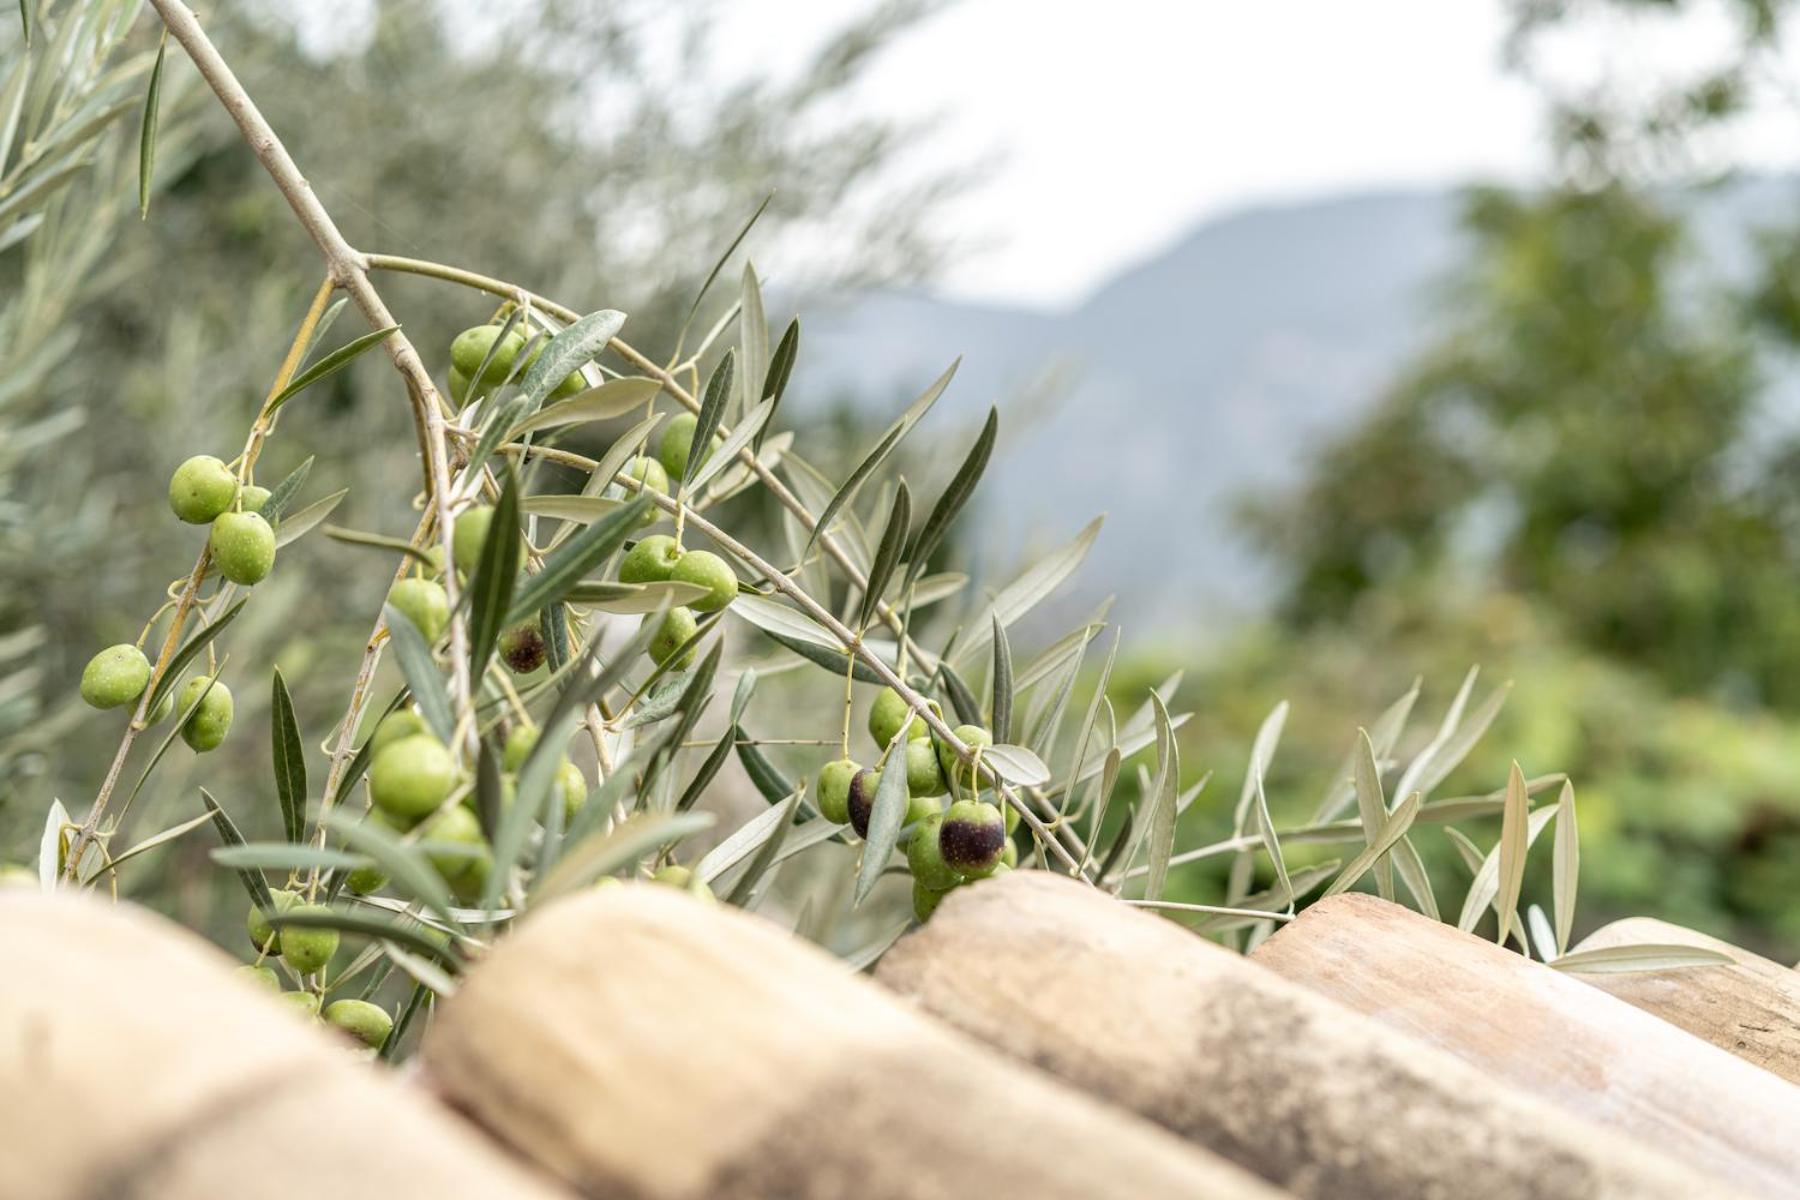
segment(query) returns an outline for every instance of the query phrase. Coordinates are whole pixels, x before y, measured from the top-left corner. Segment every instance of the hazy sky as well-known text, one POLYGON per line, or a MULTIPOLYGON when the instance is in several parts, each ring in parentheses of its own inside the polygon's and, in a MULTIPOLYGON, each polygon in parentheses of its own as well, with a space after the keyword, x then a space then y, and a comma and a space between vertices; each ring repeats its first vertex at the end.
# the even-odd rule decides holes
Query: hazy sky
MULTIPOLYGON (((1061 0, 964 0, 890 49, 861 92, 860 103, 895 115, 941 114, 945 123, 929 148, 936 162, 985 164, 988 177, 948 214, 960 229, 993 242, 991 249, 951 270, 944 290, 960 296, 1050 307, 1066 303, 1123 265, 1156 250, 1202 217, 1249 204, 1385 185, 1529 178, 1545 165, 1540 107, 1528 86, 1504 73, 1499 59, 1504 23, 1500 0, 1117 0, 1079 5, 1061 0)), ((844 18, 849 0, 746 0, 726 7, 743 26, 736 46, 754 61, 776 60, 844 18)), ((1722 30, 1703 13, 1699 21, 1627 43, 1614 29, 1584 30, 1560 47, 1560 57, 1584 72, 1618 54, 1690 65, 1722 30)), ((1754 161, 1790 163, 1787 126, 1749 154, 1754 161)))

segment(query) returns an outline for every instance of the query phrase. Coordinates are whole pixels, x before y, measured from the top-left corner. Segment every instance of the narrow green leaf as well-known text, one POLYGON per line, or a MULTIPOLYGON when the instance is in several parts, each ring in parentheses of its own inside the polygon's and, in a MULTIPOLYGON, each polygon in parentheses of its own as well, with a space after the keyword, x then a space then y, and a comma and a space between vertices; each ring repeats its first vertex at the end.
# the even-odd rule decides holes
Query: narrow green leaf
POLYGON ((1562 954, 1549 963, 1552 968, 1573 973, 1594 973, 1605 974, 1656 971, 1714 965, 1733 965, 1735 961, 1730 955, 1703 947, 1681 944, 1657 944, 1643 943, 1607 947, 1562 954))
POLYGON ((775 194, 771 192, 762 201, 741 228, 709 272, 695 298, 677 336, 676 343, 678 349, 684 343, 693 319, 717 277, 773 199, 775 194))
MULTIPOLYGON (((162 74, 165 60, 168 32, 165 27, 159 40, 157 53, 148 83, 140 131, 139 197, 140 219, 147 219, 152 187, 157 129, 159 117, 162 74)), ((27 0, 20 0, 21 14, 26 14, 27 0)), ((27 19, 27 42, 29 42, 29 23, 27 19)))
POLYGON ((577 524, 588 524, 619 509, 626 501, 620 498, 563 494, 541 494, 522 498, 520 508, 524 513, 577 524))
POLYGON ((734 350, 727 350, 709 380, 702 401, 682 477, 678 482, 684 492, 705 461, 712 457, 712 440, 721 425, 730 396, 736 362, 734 350))
POLYGON ((925 570, 933 553, 973 492, 989 462, 998 433, 998 411, 991 407, 982 429, 960 467, 947 486, 925 522, 912 552, 909 581, 925 570))
POLYGON ((1394 866, 1422 914, 1433 920, 1442 920, 1430 881, 1429 874, 1410 836, 1403 836, 1395 845, 1389 856, 1394 866))
POLYGON ((343 489, 331 494, 282 520, 275 530, 275 540, 278 548, 286 546, 296 541, 327 518, 348 494, 348 489, 343 489))
MULTIPOLYGON (((230 846, 243 846, 247 843, 230 817, 203 786, 199 790, 203 802, 219 834, 221 841, 230 846)), ((274 903, 265 878, 260 870, 240 867, 236 872, 253 904, 266 914, 273 910, 274 903)))
POLYGON ((278 666, 272 673, 271 721, 272 764, 287 842, 300 844, 305 838, 305 817, 308 789, 303 743, 290 693, 278 666))
MULTIPOLYGON (((1374 844, 1388 815, 1385 798, 1382 791, 1373 743, 1367 731, 1359 729, 1353 769, 1353 787, 1366 845, 1374 844)), ((1376 860, 1375 867, 1377 892, 1381 899, 1394 900, 1394 885, 1388 857, 1384 855, 1376 860)))
POLYGON ((372 860, 366 856, 335 849, 285 842, 257 842, 241 846, 216 848, 209 856, 220 865, 235 868, 302 870, 318 867, 322 870, 353 870, 370 864, 372 860))
POLYGON ((1293 889, 1286 863, 1268 806, 1262 779, 1259 775, 1255 783, 1256 817, 1265 850, 1272 862, 1279 887, 1291 898, 1293 889))
POLYGON ((770 402, 770 415, 756 435, 752 445, 753 450, 760 451, 789 381, 797 354, 800 327, 798 319, 793 319, 787 327, 774 352, 762 385, 761 398, 770 402))
POLYGON ((878 604, 905 551, 911 524, 911 496, 905 481, 901 480, 897 487, 887 523, 868 576, 858 615, 857 630, 866 631, 875 615, 878 604))
POLYGON ((1001 742, 1008 742, 1012 739, 1014 678, 1010 644, 997 614, 992 619, 993 658, 992 685, 991 726, 994 737, 1001 742))
POLYGON ((1523 774, 1515 760, 1510 768, 1499 849, 1499 885, 1497 894, 1499 921, 1498 942, 1504 945, 1516 913, 1522 884, 1528 845, 1527 837, 1528 801, 1523 774))
POLYGON ((327 355, 303 371, 271 399, 265 409, 265 413, 273 413, 295 395, 312 385, 342 370, 364 353, 391 337, 400 327, 395 325, 364 334, 327 355))
POLYGON ((739 456, 762 430, 773 411, 773 403, 763 402, 744 417, 716 449, 710 450, 705 461, 694 470, 686 488, 690 495, 699 491, 712 480, 737 462, 739 456))
POLYGON ((982 750, 982 762, 1008 782, 1027 787, 1036 787, 1048 782, 1051 776, 1048 768, 1036 754, 1025 747, 1004 743, 996 743, 982 750))
POLYGON ((615 418, 649 403, 662 387, 657 380, 633 376, 612 379, 541 410, 510 427, 504 440, 510 441, 544 430, 615 418))
POLYGON ((569 589, 613 554, 638 527, 649 502, 640 496, 608 515, 592 523, 546 558, 541 570, 517 589, 504 623, 511 625, 533 616, 545 605, 566 598, 569 589))
POLYGON ((748 907, 758 886, 777 863, 779 854, 794 827, 793 816, 801 801, 805 788, 803 783, 788 800, 772 809, 763 816, 772 818, 773 825, 761 839, 755 856, 725 898, 727 904, 737 907, 748 907))
POLYGON ((336 526, 325 526, 325 536, 340 543, 405 555, 425 567, 435 570, 437 565, 428 550, 414 545, 406 539, 394 536, 336 526))
POLYGON ((546 397, 570 375, 583 367, 602 352, 625 323, 625 314, 614 310, 600 310, 581 317, 554 335, 531 362, 519 384, 526 411, 536 411, 546 397))
POLYGON ((237 601, 209 625, 200 629, 174 654, 152 692, 146 711, 154 713, 163 698, 176 684, 189 663, 234 620, 247 602, 247 598, 237 601))
POLYGON ((998 593, 983 613, 972 621, 968 638, 955 650, 958 661, 967 663, 987 648, 995 620, 1000 626, 1010 627, 1051 594, 1080 567, 1097 537, 1104 517, 1096 517, 1072 539, 1030 566, 998 593))
POLYGON ((503 471, 504 481, 487 530, 475 569, 469 580, 469 678, 477 682, 483 678, 506 621, 519 575, 523 546, 519 531, 519 474, 509 467, 503 471))
POLYGON ((439 739, 446 743, 451 741, 454 729, 451 705, 443 678, 433 658, 430 647, 418 627, 403 613, 390 604, 384 604, 383 613, 397 661, 414 701, 424 719, 439 739))
POLYGON ((948 662, 939 660, 937 676, 949 701, 960 722, 970 724, 979 724, 983 717, 979 704, 966 684, 948 662))
MULTIPOLYGON (((1500 876, 1499 861, 1501 847, 1498 843, 1481 861, 1467 894, 1457 925, 1464 932, 1471 932, 1484 912, 1492 905, 1497 908, 1500 876)), ((1527 852, 1555 815, 1555 806, 1547 806, 1529 813, 1525 845, 1527 852)), ((1518 926, 1515 918, 1513 926, 1518 926)))
POLYGON ((395 887, 424 905, 451 931, 461 931, 462 927, 452 912, 452 898, 441 876, 418 847, 404 842, 378 822, 360 819, 342 811, 334 810, 320 817, 325 826, 352 850, 371 859, 390 876, 395 887))
POLYGON ((1580 856, 1578 824, 1572 783, 1565 781, 1561 790, 1556 810, 1556 828, 1553 865, 1553 905, 1555 916, 1555 947, 1558 957, 1566 955, 1576 910, 1580 856))
POLYGON ((597 880, 635 862, 651 851, 680 841, 711 826, 716 818, 710 813, 639 813, 630 815, 609 833, 587 839, 558 862, 532 890, 532 902, 537 905, 597 880))
MULTIPOLYGON (((1389 754, 1403 729, 1422 687, 1422 679, 1415 678, 1410 689, 1384 711, 1376 720, 1366 735, 1372 744, 1374 757, 1378 762, 1389 754)), ((1354 799, 1356 762, 1361 752, 1360 743, 1364 735, 1360 730, 1333 777, 1331 786, 1313 814, 1311 824, 1318 824, 1335 818, 1354 799)))
POLYGON ((693 868, 694 875, 703 882, 712 885, 734 867, 748 858, 767 842, 777 829, 790 826, 796 801, 804 788, 804 784, 749 820, 707 852, 693 868))
MULTIPOLYGON (((1149 802, 1153 805, 1148 825, 1147 878, 1143 898, 1154 900, 1160 899, 1165 889, 1174 845, 1176 820, 1176 794, 1179 778, 1179 748, 1167 711, 1160 698, 1153 695, 1157 721, 1158 767, 1149 802)), ((996 635, 1003 640, 1004 633, 996 635)))
POLYGON ((660 581, 644 584, 626 584, 613 581, 580 581, 570 588, 564 598, 566 602, 614 614, 644 614, 668 607, 686 605, 708 593, 708 589, 700 585, 673 581, 660 581))
POLYGON ((1421 798, 1419 792, 1412 792, 1397 805, 1387 817, 1375 842, 1368 845, 1350 862, 1325 891, 1325 897, 1339 894, 1353 885, 1366 873, 1379 856, 1387 852, 1409 829, 1417 812, 1421 798))
POLYGON ((110 869, 115 870, 131 859, 177 839, 196 828, 213 820, 211 813, 203 812, 197 816, 142 840, 122 853, 112 856, 109 863, 110 869))
POLYGON ((725 760, 729 757, 736 738, 735 725, 726 730, 689 781, 675 805, 675 812, 685 812, 696 803, 722 767, 725 760))
MULTIPOLYGON (((862 488, 941 396, 961 364, 958 358, 887 428, 872 450, 862 459, 842 486, 832 494, 817 518, 799 557, 804 560, 820 536, 828 532, 837 514, 853 503, 862 488)), ((990 412, 990 424, 998 419, 990 412)), ((798 478, 796 472, 791 470, 790 475, 798 478)))
POLYGON ((273 525, 279 526, 283 515, 307 479, 314 462, 314 456, 309 456, 272 489, 260 513, 273 525))
POLYGON ((836 637, 810 617, 783 603, 757 596, 740 595, 737 601, 727 610, 767 633, 806 643, 832 651, 841 658, 845 650, 836 637))
POLYGON ((880 776, 867 827, 868 831, 853 897, 853 905, 860 906, 881 876, 893 853, 908 807, 907 771, 903 740, 907 732, 904 725, 888 748, 887 761, 880 776))

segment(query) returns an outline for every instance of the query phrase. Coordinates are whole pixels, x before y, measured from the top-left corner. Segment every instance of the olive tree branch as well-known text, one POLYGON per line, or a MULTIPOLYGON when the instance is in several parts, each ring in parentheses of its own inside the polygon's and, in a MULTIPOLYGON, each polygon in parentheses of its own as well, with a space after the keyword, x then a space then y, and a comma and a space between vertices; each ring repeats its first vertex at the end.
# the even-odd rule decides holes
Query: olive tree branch
MULTIPOLYGON (((192 615, 211 560, 210 542, 204 544, 175 603, 175 610, 153 668, 99 791, 71 846, 64 877, 75 881, 80 861, 98 829, 138 734, 149 725, 150 702, 179 646, 182 633, 192 615)), ((240 478, 245 477, 274 419, 268 405, 291 380, 298 369, 335 287, 329 275, 315 294, 259 411, 246 441, 240 478)), ((203 624, 211 620, 205 612, 200 615, 203 624)))
MULTIPOLYGON (((532 307, 567 323, 579 319, 580 314, 556 301, 518 285, 461 268, 426 260, 371 252, 364 260, 371 270, 389 270, 439 279, 512 300, 515 304, 532 307)), ((738 453, 738 461, 752 470, 769 493, 802 524, 809 535, 818 526, 815 515, 748 446, 738 453)), ((656 381, 690 412, 699 412, 701 402, 677 380, 674 371, 661 366, 617 336, 608 345, 622 357, 656 381)), ((823 531, 816 540, 825 553, 835 561, 853 586, 866 590, 868 579, 829 531, 823 531)), ((923 662, 932 658, 908 636, 903 619, 884 601, 879 601, 876 610, 879 617, 923 662)), ((721 424, 719 433, 729 437, 730 428, 721 424)))
MULTIPOLYGON (((686 520, 694 529, 735 555, 785 595, 836 639, 847 653, 862 661, 889 687, 894 690, 960 760, 971 765, 1020 816, 1075 877, 1086 878, 1076 859, 1033 809, 1007 783, 998 772, 961 739, 928 702, 854 633, 796 582, 738 540, 689 507, 686 520)), ((680 502, 645 486, 623 470, 613 480, 647 498, 672 514, 681 506, 680 502)), ((531 447, 531 453, 537 456, 592 470, 599 462, 568 451, 531 447)), ((1059 824, 1059 831, 1072 838, 1074 832, 1059 824)), ((1083 850, 1077 838, 1076 850, 1083 850)))
MULTIPOLYGON (((287 202, 325 260, 333 280, 347 292, 374 329, 398 325, 368 275, 367 260, 348 243, 277 136, 188 7, 177 0, 150 0, 172 37, 189 56, 287 202)), ((407 385, 421 448, 431 512, 447 563, 451 560, 453 527, 447 444, 444 419, 445 406, 406 333, 397 330, 383 342, 392 363, 407 385)), ((472 702, 466 624, 458 601, 455 573, 446 571, 445 585, 451 607, 450 640, 452 691, 460 711, 467 713, 472 702)))

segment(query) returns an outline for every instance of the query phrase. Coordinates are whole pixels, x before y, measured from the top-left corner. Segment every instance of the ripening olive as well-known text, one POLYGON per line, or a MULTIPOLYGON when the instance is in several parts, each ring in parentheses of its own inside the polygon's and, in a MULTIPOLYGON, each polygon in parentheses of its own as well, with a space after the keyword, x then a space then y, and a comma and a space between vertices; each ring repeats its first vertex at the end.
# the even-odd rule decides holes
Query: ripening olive
POLYGON ((454 519, 452 542, 453 560, 458 569, 466 573, 472 573, 479 562, 485 540, 494 515, 492 506, 478 505, 466 509, 454 519))
POLYGON ((706 588, 708 593, 688 603, 690 607, 699 612, 710 612, 726 608, 738 595, 738 579, 732 568, 718 555, 705 551, 695 550, 683 553, 674 565, 669 576, 672 581, 693 584, 706 588))
POLYGON ((96 708, 112 708, 128 704, 138 699, 148 683, 153 668, 140 648, 128 643, 121 643, 106 648, 93 656, 84 668, 80 683, 80 695, 85 702, 96 708))
MULTIPOLYGON (((677 657, 678 651, 693 638, 698 631, 697 621, 690 608, 679 606, 666 611, 648 647, 648 655, 659 665, 666 665, 675 670, 684 669, 692 663, 696 648, 691 646, 677 657)), ((646 623, 655 618, 655 613, 645 616, 646 623)))
POLYGON ((500 385, 511 371, 525 340, 517 326, 501 340, 502 327, 490 324, 470 328, 457 335, 451 346, 452 367, 466 379, 475 380, 488 387, 500 385), (484 371, 482 365, 485 358, 488 362, 484 371))
POLYGON ((447 593, 443 585, 437 581, 414 577, 408 577, 395 583, 389 593, 387 602, 409 619, 419 630, 428 644, 436 643, 449 623, 450 611, 447 593))
POLYGON ((863 768, 851 758, 841 758, 825 765, 819 773, 815 794, 822 815, 832 823, 843 824, 848 821, 848 798, 851 779, 863 768))
POLYGON ((626 554, 620 563, 619 576, 620 582, 637 584, 668 581, 675 565, 683 556, 682 548, 672 536, 659 534, 640 539, 626 554))
POLYGON ((964 877, 980 877, 989 874, 1000 864, 1006 839, 1002 815, 992 803, 963 799, 953 804, 946 812, 939 833, 940 852, 944 861, 964 877))
POLYGON ((225 512, 212 521, 209 544, 213 559, 223 577, 234 584, 252 586, 262 581, 271 570, 277 551, 274 531, 265 518, 254 512, 225 512))
POLYGON ((360 999, 340 999, 325 1007, 323 1016, 326 1023, 335 1026, 370 1047, 379 1050, 386 1041, 393 1027, 392 1017, 377 1005, 360 999))
POLYGON ((210 680, 205 677, 194 677, 185 682, 179 692, 176 703, 179 710, 186 714, 198 699, 198 706, 182 725, 181 734, 184 740, 195 752, 208 752, 220 745, 228 733, 234 713, 234 704, 230 690, 222 681, 210 680))
POLYGON ((236 477, 224 462, 213 456, 202 455, 189 458, 178 467, 171 479, 168 495, 171 508, 181 521, 192 524, 207 524, 231 508, 238 495, 239 485, 236 477))
POLYGON ((848 822, 858 836, 867 838, 869 821, 880 780, 880 772, 873 768, 863 768, 852 775, 848 788, 846 802, 848 822))
POLYGON ((909 797, 934 797, 942 795, 946 789, 944 778, 938 759, 930 740, 908 740, 905 746, 905 759, 909 797))
POLYGON ((935 813, 920 822, 908 843, 906 853, 909 868, 916 882, 934 891, 941 892, 957 885, 961 880, 959 873, 947 864, 942 855, 939 842, 940 829, 944 819, 942 813, 935 813))
MULTIPOLYGON (((318 926, 287 926, 281 932, 281 955, 284 962, 299 975, 307 975, 323 967, 337 950, 339 942, 339 932, 335 929, 318 926)), ((331 912, 327 906, 314 904, 300 904, 288 909, 288 915, 323 915, 331 912)))
POLYGON ((547 647, 537 621, 530 621, 507 629, 501 634, 498 647, 502 658, 511 671, 520 675, 529 674, 543 665, 547 657, 547 647))
POLYGON ((449 795, 455 781, 455 765, 449 750, 434 737, 427 734, 403 738, 387 746, 375 755, 369 776, 369 790, 375 805, 400 822, 410 826, 441 806, 449 795))

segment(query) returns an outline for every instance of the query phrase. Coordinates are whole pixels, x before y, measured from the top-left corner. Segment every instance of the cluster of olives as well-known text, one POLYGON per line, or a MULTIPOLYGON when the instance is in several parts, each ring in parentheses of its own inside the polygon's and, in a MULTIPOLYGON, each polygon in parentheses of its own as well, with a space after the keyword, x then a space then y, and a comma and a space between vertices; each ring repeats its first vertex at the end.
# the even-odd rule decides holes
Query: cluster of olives
MULTIPOLYGON (((522 324, 517 324, 502 336, 502 325, 488 324, 465 329, 451 343, 449 382, 452 399, 461 404, 501 385, 516 372, 520 377, 533 364, 545 343, 540 338, 521 363, 520 356, 529 340, 522 324)), ((550 400, 568 398, 584 390, 586 382, 578 370, 564 378, 550 394, 550 400)))
MULTIPOLYGON (((641 584, 668 581, 691 584, 705 589, 705 594, 686 605, 673 607, 662 616, 647 650, 654 663, 680 670, 692 664, 694 649, 689 644, 699 628, 696 614, 723 610, 736 599, 740 583, 733 568, 721 556, 705 550, 686 550, 674 536, 658 534, 636 540, 621 560, 618 573, 620 583, 641 584)), ((692 413, 674 417, 663 431, 656 460, 639 454, 624 469, 647 489, 668 495, 671 478, 679 478, 685 470, 697 422, 692 413)), ((654 510, 646 515, 646 521, 653 524, 660 514, 654 510)))
MULTIPOLYGON (((946 893, 958 886, 1012 869, 1017 863, 1017 848, 1011 837, 1019 815, 980 798, 979 777, 972 764, 964 764, 947 744, 936 741, 922 718, 912 715, 903 743, 890 752, 904 754, 909 803, 901 836, 913 885, 914 914, 921 922, 928 919, 946 893), (949 791, 956 793, 947 809, 942 802, 949 791)), ((815 794, 822 814, 830 821, 848 824, 857 835, 866 838, 881 772, 846 757, 825 764, 818 777, 815 794)), ((892 688, 882 689, 868 714, 868 730, 877 747, 887 748, 899 734, 911 710, 892 688)), ((977 749, 993 744, 991 733, 978 725, 964 724, 953 730, 960 741, 977 749)))
MULTIPOLYGON (((242 965, 238 970, 245 979, 274 993, 308 1017, 320 1019, 373 1051, 380 1051, 391 1034, 394 1022, 391 1015, 377 1004, 361 999, 340 999, 322 1007, 319 994, 304 990, 283 990, 278 975, 272 967, 259 963, 242 965)), ((264 920, 263 925, 275 942, 310 947, 300 934, 329 934, 330 947, 321 962, 336 950, 337 933, 332 930, 288 928, 284 935, 275 933, 264 920)), ((294 911, 298 898, 295 893, 284 891, 272 894, 283 911, 294 911), (284 903, 280 897, 290 897, 284 903)), ((256 939, 258 910, 252 909, 251 938, 256 939)))
MULTIPOLYGON (((275 533, 261 512, 271 492, 255 485, 241 485, 233 471, 217 457, 202 455, 189 458, 173 473, 168 492, 172 511, 185 523, 210 525, 209 546, 212 562, 225 579, 243 586, 255 585, 268 575, 276 554, 275 533)), ((162 721, 174 706, 191 713, 181 729, 182 738, 197 752, 208 752, 221 744, 230 728, 234 709, 230 688, 221 682, 192 677, 175 694, 166 694, 147 718, 148 725, 162 721)), ((85 703, 105 710, 137 703, 154 673, 150 661, 137 644, 119 643, 99 651, 84 667, 79 690, 85 703)))

